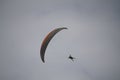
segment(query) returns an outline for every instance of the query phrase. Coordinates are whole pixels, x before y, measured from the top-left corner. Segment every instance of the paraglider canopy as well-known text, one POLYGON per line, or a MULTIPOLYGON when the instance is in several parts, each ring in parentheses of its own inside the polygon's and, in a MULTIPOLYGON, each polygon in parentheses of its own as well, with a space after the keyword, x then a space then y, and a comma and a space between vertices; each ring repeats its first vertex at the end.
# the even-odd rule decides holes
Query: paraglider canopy
POLYGON ((43 62, 44 63, 45 62, 44 58, 46 49, 51 39, 60 31, 64 29, 68 29, 65 27, 61 27, 63 28, 57 28, 53 30, 49 33, 47 35, 44 39, 41 45, 40 54, 41 59, 43 62))

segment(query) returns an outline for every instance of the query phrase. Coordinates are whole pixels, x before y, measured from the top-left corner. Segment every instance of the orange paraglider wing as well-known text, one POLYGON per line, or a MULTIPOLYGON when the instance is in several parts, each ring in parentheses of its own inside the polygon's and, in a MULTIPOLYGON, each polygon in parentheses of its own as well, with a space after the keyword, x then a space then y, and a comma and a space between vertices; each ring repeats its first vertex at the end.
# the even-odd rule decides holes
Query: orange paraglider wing
POLYGON ((68 29, 65 27, 61 27, 63 28, 57 28, 52 31, 49 33, 48 34, 44 39, 41 46, 40 53, 41 59, 44 63, 45 62, 44 58, 46 49, 51 39, 60 31, 64 29, 68 29))

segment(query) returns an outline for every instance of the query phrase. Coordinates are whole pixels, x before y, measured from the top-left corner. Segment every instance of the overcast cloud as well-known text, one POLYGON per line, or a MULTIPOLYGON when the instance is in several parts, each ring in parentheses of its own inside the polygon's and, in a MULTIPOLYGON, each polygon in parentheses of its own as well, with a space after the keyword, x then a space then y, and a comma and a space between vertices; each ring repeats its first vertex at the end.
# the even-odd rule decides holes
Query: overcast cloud
POLYGON ((0 80, 120 80, 120 22, 120 8, 119 4, 120 4, 119 0, 0 0, 0 80), (48 32, 58 27, 67 27, 69 30, 64 30, 57 34, 52 40, 48 46, 45 59, 46 63, 42 63, 39 52, 42 41, 48 32), (68 60, 69 53, 76 58, 74 62, 68 60))

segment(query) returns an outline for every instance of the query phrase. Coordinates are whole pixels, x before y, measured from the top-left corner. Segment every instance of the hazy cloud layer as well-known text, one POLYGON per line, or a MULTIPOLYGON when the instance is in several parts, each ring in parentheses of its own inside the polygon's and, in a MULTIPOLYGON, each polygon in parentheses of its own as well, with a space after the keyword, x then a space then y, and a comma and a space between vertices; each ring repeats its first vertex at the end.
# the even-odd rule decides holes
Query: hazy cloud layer
POLYGON ((120 11, 119 0, 45 0, 0 0, 0 80, 120 80, 120 26, 119 28, 120 22, 120 11), (46 64, 42 63, 39 53, 40 46, 45 35, 53 29, 59 27, 63 27, 62 26, 66 27, 69 29, 62 31, 53 38, 48 47, 46 53, 46 58, 45 56, 46 64), (69 53, 70 54, 77 58, 74 62, 68 60, 69 53))

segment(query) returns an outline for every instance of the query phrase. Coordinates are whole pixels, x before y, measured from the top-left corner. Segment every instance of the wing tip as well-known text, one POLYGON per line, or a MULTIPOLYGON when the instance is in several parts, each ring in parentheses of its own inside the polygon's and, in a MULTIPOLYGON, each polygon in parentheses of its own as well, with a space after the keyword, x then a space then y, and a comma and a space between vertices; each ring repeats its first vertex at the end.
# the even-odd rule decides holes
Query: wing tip
POLYGON ((44 62, 46 61, 42 60, 43 63, 46 63, 44 62))
POLYGON ((61 27, 64 29, 69 29, 66 27, 61 27))

